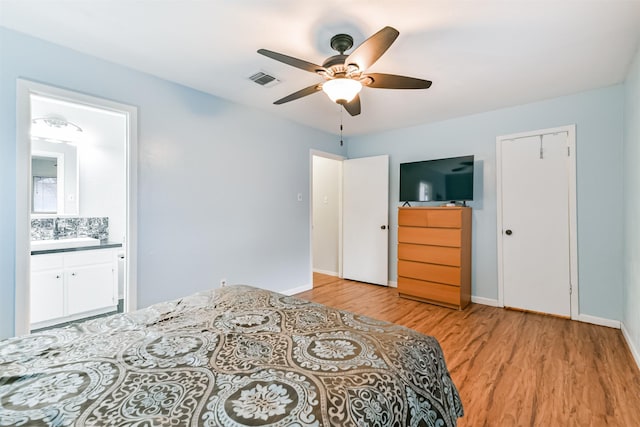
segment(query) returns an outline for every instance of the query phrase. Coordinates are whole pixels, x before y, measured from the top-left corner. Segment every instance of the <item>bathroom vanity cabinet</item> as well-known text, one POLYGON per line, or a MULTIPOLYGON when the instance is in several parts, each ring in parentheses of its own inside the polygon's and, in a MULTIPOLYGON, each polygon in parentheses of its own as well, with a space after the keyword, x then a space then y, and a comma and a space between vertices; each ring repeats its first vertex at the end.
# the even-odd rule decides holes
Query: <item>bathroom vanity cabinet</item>
POLYGON ((59 252, 31 255, 31 329, 35 329, 100 314, 116 311, 118 286, 117 257, 118 248, 100 248, 66 252, 59 252))

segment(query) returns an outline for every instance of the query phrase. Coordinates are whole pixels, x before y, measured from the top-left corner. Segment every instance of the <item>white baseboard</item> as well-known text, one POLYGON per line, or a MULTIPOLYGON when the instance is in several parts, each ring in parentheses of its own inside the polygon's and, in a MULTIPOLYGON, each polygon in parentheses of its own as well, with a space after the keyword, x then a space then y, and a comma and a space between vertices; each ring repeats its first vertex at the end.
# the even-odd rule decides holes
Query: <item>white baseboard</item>
POLYGON ((398 287, 397 282, 393 281, 388 281, 387 286, 388 284, 388 287, 396 288, 398 287))
POLYGON ((498 300, 494 299, 476 296, 471 296, 471 302, 484 305, 496 307, 500 307, 498 300))
POLYGON ((338 272, 329 271, 327 270, 317 269, 313 269, 313 272, 328 275, 338 277, 338 272))
POLYGON ((609 327, 619 329, 621 328, 621 322, 616 320, 609 319, 583 314, 579 314, 574 320, 597 325, 609 327))
POLYGON ((313 289, 313 285, 311 284, 301 286, 282 291, 279 291, 279 293, 289 296, 307 291, 313 289))
POLYGON ((632 354, 639 369, 640 369, 640 351, 635 345, 628 330, 626 329, 625 325, 622 321, 621 323, 621 327, 622 333, 632 354))

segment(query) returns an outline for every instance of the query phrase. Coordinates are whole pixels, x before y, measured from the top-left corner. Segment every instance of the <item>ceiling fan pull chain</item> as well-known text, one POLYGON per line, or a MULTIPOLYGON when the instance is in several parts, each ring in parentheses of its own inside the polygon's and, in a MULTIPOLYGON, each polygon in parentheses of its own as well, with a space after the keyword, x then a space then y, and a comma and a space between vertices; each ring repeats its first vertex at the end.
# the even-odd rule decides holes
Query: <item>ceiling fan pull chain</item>
POLYGON ((541 134, 540 137, 540 159, 541 159, 545 158, 543 156, 543 138, 541 134))
POLYGON ((340 145, 342 148, 343 144, 343 109, 341 105, 340 107, 340 145))

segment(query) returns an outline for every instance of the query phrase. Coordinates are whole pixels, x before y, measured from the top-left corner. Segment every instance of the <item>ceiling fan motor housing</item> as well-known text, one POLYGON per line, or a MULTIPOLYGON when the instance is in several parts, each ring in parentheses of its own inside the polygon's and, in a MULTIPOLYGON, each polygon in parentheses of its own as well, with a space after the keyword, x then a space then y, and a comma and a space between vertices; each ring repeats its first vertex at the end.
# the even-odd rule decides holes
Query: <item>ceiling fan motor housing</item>
POLYGON ((322 66, 326 69, 330 69, 333 75, 340 74, 340 73, 344 74, 347 70, 344 63, 348 55, 341 54, 335 55, 328 58, 323 62, 322 66))
POLYGON ((346 34, 337 34, 331 38, 330 43, 331 48, 337 51, 342 55, 346 51, 350 49, 353 45, 353 39, 350 35, 346 34))

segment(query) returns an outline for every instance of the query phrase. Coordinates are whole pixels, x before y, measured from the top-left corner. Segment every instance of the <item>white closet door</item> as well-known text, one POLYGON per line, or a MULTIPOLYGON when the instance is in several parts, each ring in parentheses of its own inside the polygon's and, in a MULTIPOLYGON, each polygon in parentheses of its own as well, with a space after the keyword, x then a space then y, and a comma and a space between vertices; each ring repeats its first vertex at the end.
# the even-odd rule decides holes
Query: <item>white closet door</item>
POLYGON ((502 225, 504 306, 570 317, 570 252, 569 229, 569 159, 566 131, 557 134, 541 135, 502 141, 502 225))
POLYGON ((387 286, 388 282, 388 205, 389 183, 389 160, 387 155, 346 160, 343 163, 343 278, 387 286))

